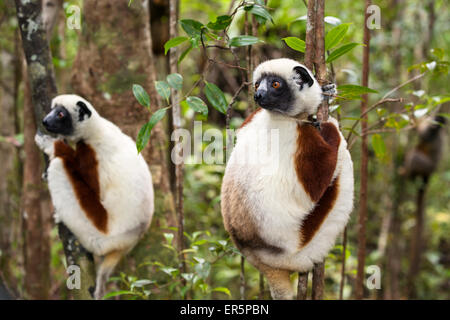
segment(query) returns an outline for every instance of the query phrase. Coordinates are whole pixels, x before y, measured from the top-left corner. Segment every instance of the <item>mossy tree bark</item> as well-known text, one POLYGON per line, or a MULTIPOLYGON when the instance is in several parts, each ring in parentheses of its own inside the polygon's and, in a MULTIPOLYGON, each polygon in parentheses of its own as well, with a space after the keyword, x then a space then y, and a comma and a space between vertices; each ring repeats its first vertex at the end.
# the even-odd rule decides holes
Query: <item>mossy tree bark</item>
MULTIPOLYGON (((41 228, 44 218, 40 210, 41 180, 41 160, 34 142, 34 135, 37 129, 44 132, 41 121, 45 113, 49 111, 51 104, 51 100, 56 94, 56 87, 53 70, 51 55, 42 16, 42 0, 31 0, 25 1, 15 0, 22 40, 22 44, 27 64, 27 73, 31 102, 24 104, 30 108, 25 113, 25 128, 29 131, 24 133, 26 137, 24 148, 29 159, 24 165, 24 193, 28 194, 24 201, 24 214, 26 218, 26 227, 25 231, 26 241, 25 255, 26 259, 26 285, 28 293, 31 298, 47 298, 49 283, 49 253, 45 248, 48 237, 41 228), (34 113, 34 122, 32 117, 34 113)), ((59 225, 60 235, 64 244, 73 243, 73 247, 64 247, 69 263, 80 265, 79 261, 85 262, 86 251, 76 250, 78 243, 71 232, 60 232, 66 230, 65 226, 59 225)), ((88 299, 92 297, 86 285, 77 294, 78 298, 88 299)), ((81 273, 86 277, 95 277, 94 273, 81 273)))

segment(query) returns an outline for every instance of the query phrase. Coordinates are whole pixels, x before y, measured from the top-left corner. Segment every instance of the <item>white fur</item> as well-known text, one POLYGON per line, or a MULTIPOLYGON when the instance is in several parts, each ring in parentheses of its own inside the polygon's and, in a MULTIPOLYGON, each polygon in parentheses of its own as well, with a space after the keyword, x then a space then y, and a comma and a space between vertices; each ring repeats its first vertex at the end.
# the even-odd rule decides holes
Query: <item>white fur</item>
MULTIPOLYGON (((306 271, 311 269, 314 263, 322 261, 333 246, 338 235, 344 228, 347 222, 353 206, 353 166, 346 142, 342 134, 338 154, 338 159, 334 177, 339 177, 339 192, 334 206, 312 239, 305 247, 301 248, 300 237, 300 224, 313 209, 315 205, 298 180, 294 165, 294 156, 297 144, 297 120, 288 117, 263 110, 255 115, 252 120, 237 133, 237 142, 233 150, 225 171, 225 179, 232 179, 234 184, 239 184, 246 193, 250 213, 253 214, 259 230, 259 234, 267 243, 284 249, 282 254, 270 253, 265 250, 253 251, 244 249, 244 254, 248 257, 250 262, 255 258, 272 267, 295 271, 306 271), (256 142, 250 138, 261 132, 261 128, 270 129, 279 129, 279 159, 277 164, 272 162, 255 164, 242 163, 243 154, 247 153, 248 148, 256 142)), ((263 158, 267 156, 265 148, 258 150, 257 158, 263 158)), ((338 122, 330 116, 329 120, 338 128, 338 122)))
POLYGON ((48 179, 49 189, 58 219, 64 223, 76 236, 85 248, 96 255, 102 256, 114 250, 130 250, 150 225, 154 209, 154 195, 151 174, 143 157, 137 153, 134 141, 122 132, 117 126, 100 116, 88 101, 76 95, 61 95, 53 99, 52 108, 57 104, 62 105, 70 112, 74 126, 74 134, 65 138, 75 142, 82 140, 95 150, 98 166, 100 190, 100 201, 108 213, 107 233, 105 234, 96 229, 80 206, 64 167, 62 159, 53 157, 53 144, 55 139, 48 136, 36 136, 36 141, 40 148, 49 155, 51 160, 48 170, 48 179), (78 110, 77 101, 83 101, 88 107, 92 113, 91 118, 78 122, 78 110))
POLYGON ((278 59, 273 59, 262 63, 254 70, 253 77, 253 83, 256 83, 264 73, 274 73, 284 78, 290 87, 294 89, 296 99, 293 110, 288 113, 289 116, 295 116, 302 112, 305 112, 309 114, 313 114, 317 112, 317 109, 322 100, 322 89, 308 68, 294 60, 285 58, 278 59), (301 66, 307 70, 314 82, 312 86, 304 85, 303 90, 298 90, 299 86, 296 82, 298 75, 293 70, 296 66, 301 66))

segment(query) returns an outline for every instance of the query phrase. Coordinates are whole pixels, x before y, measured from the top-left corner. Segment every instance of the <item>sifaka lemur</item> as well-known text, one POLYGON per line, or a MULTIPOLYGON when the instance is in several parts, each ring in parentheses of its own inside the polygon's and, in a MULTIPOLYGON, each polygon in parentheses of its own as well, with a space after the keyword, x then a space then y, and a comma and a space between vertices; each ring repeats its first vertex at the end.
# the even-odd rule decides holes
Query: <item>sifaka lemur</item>
POLYGON ((334 91, 334 85, 322 88, 309 70, 301 64, 291 59, 273 59, 260 64, 254 71, 253 78, 255 89, 254 99, 260 107, 246 119, 237 133, 237 141, 226 167, 221 193, 221 207, 225 227, 237 247, 249 261, 266 276, 274 299, 293 299, 294 293, 289 274, 294 271, 303 272, 310 270, 315 263, 322 261, 333 246, 338 235, 343 231, 353 207, 354 180, 352 160, 345 140, 339 129, 338 122, 330 116, 327 122, 320 123, 311 120, 324 96, 326 90, 334 91), (267 144, 276 146, 256 148, 257 163, 245 161, 248 150, 255 150, 255 137, 260 137, 272 130, 276 130, 275 138, 267 138, 267 144))
POLYGON ((49 189, 55 210, 55 219, 64 223, 75 235, 83 246, 95 256, 98 261, 95 298, 100 299, 104 294, 106 281, 120 259, 133 248, 150 224, 154 209, 154 197, 151 173, 142 155, 138 154, 134 141, 111 122, 100 116, 89 102, 76 95, 59 95, 52 100, 51 112, 42 120, 47 131, 57 136, 37 134, 35 140, 38 146, 49 156, 50 162, 47 172, 49 189), (66 141, 76 144, 75 150, 66 141))

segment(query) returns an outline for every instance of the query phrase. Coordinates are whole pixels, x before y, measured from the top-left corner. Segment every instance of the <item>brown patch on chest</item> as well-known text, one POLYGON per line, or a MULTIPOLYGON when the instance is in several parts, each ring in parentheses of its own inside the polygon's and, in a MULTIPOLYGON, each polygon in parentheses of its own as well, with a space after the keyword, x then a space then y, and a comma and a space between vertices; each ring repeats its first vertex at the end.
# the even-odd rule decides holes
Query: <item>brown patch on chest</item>
POLYGON ((224 220, 225 229, 229 232, 232 239, 238 249, 242 251, 244 249, 257 250, 262 249, 275 254, 284 252, 282 248, 270 244, 260 237, 258 228, 249 210, 248 200, 245 196, 240 187, 230 181, 224 181, 222 188, 222 212, 224 220))
POLYGON ((319 201, 322 197, 330 184, 336 167, 340 137, 338 130, 332 123, 322 123, 320 131, 311 125, 307 124, 302 125, 298 125, 297 151, 294 156, 294 164, 298 179, 313 202, 319 201))
POLYGON ((248 124, 249 123, 250 123, 253 118, 256 114, 262 110, 262 108, 258 107, 255 111, 250 114, 244 121, 240 127, 241 128, 242 128, 248 124))
POLYGON ((81 207, 89 219, 100 232, 107 233, 107 221, 108 217, 107 212, 100 201, 100 189, 98 171, 98 164, 95 152, 91 147, 83 142, 78 142, 75 150, 65 143, 59 140, 54 143, 55 157, 62 158, 66 172, 69 177, 75 192, 75 194, 81 207))
POLYGON ((329 213, 334 206, 337 197, 339 192, 339 178, 336 178, 333 184, 327 188, 324 194, 317 204, 312 212, 302 221, 302 225, 300 230, 301 240, 300 238, 301 248, 308 244, 318 230, 329 213))

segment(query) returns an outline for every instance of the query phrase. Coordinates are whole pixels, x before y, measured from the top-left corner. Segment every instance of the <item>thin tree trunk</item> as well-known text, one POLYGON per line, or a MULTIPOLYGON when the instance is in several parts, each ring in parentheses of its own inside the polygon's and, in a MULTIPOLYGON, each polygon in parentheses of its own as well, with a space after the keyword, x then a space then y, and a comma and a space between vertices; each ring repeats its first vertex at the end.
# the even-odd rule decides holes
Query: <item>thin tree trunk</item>
MULTIPOLYGON (((184 238, 184 221, 183 198, 183 175, 184 165, 183 161, 177 161, 175 168, 175 196, 176 210, 178 218, 178 246, 179 256, 181 260, 180 264, 181 272, 185 273, 186 271, 185 255, 182 251, 185 249, 184 238)), ((181 118, 180 95, 179 90, 171 89, 172 111, 172 120, 173 130, 181 130, 181 118)), ((179 4, 178 0, 170 0, 169 7, 170 12, 169 19, 169 30, 170 38, 175 38, 178 34, 177 28, 178 24, 178 10, 179 4)), ((170 73, 178 73, 178 52, 177 48, 170 49, 169 66, 170 73)), ((179 157, 182 158, 182 141, 177 141, 174 146, 177 151, 179 157)), ((186 285, 184 278, 182 283, 186 285)))
MULTIPOLYGON (((315 28, 316 24, 316 16, 317 0, 309 0, 307 7, 307 14, 306 37, 305 41, 306 45, 304 60, 304 65, 313 72, 314 64, 315 49, 316 37, 316 32, 315 28)), ((308 272, 304 273, 298 272, 298 286, 297 299, 306 299, 307 288, 308 284, 308 272)))
MULTIPOLYGON (((365 274, 366 239, 367 202, 368 172, 368 154, 367 135, 363 135, 362 138, 361 163, 360 174, 361 178, 360 185, 360 192, 359 196, 360 200, 359 207, 358 232, 358 262, 356 283, 355 292, 356 299, 362 299, 364 294, 364 289, 363 285, 365 274)), ((371 0, 365 0, 364 32, 363 66, 362 75, 362 85, 368 87, 369 71, 369 54, 370 32, 367 26, 367 20, 369 16, 367 9, 371 4, 371 0)), ((362 116, 361 128, 362 132, 367 131, 367 114, 365 114, 368 103, 368 95, 366 94, 362 96, 361 109, 361 113, 366 115, 362 116)))
POLYGON ((246 283, 245 274, 245 260, 244 256, 241 256, 240 265, 240 298, 241 300, 245 300, 246 283))
POLYGON ((417 192, 416 205, 416 223, 412 237, 410 260, 409 262, 410 266, 407 283, 407 295, 409 299, 417 299, 416 285, 417 277, 420 271, 421 257, 423 249, 423 235, 425 215, 425 199, 427 183, 421 181, 422 185, 419 188, 417 192))
POLYGON ((343 254, 342 252, 341 277, 339 293, 339 300, 343 300, 343 296, 345 284, 346 264, 346 260, 347 240, 347 226, 344 230, 343 237, 343 254))
POLYGON ((307 13, 306 38, 305 39, 306 47, 304 61, 305 66, 312 71, 314 66, 315 47, 316 37, 316 33, 315 29, 316 23, 316 14, 317 0, 308 0, 307 13))
MULTIPOLYGON (((316 12, 315 21, 315 51, 313 59, 316 73, 316 78, 321 86, 327 84, 327 71, 325 59, 325 31, 324 20, 325 0, 316 0, 315 8, 316 12)), ((325 262, 315 264, 313 271, 312 284, 312 300, 319 300, 323 299, 325 268, 325 262)), ((328 99, 324 99, 318 109, 317 116, 317 120, 321 122, 328 120, 328 99)))
POLYGON ((265 291, 264 278, 264 274, 261 272, 259 272, 259 292, 258 299, 263 300, 265 296, 265 291))
POLYGON ((303 273, 299 272, 298 275, 297 295, 297 300, 306 300, 307 298, 308 278, 309 273, 307 272, 303 273))
POLYGON ((404 160, 404 151, 400 145, 397 138, 394 138, 394 146, 393 154, 395 155, 394 160, 393 176, 392 181, 394 189, 392 203, 392 219, 387 251, 386 276, 385 294, 384 298, 396 300, 400 298, 400 276, 402 255, 400 246, 401 236, 401 223, 402 219, 400 215, 400 207, 403 201, 405 189, 404 186, 406 182, 404 176, 398 174, 399 168, 402 164, 404 160))
POLYGON ((312 292, 311 296, 312 300, 321 300, 323 299, 324 289, 324 280, 325 266, 325 262, 320 262, 322 263, 316 263, 314 266, 312 280, 312 292))

